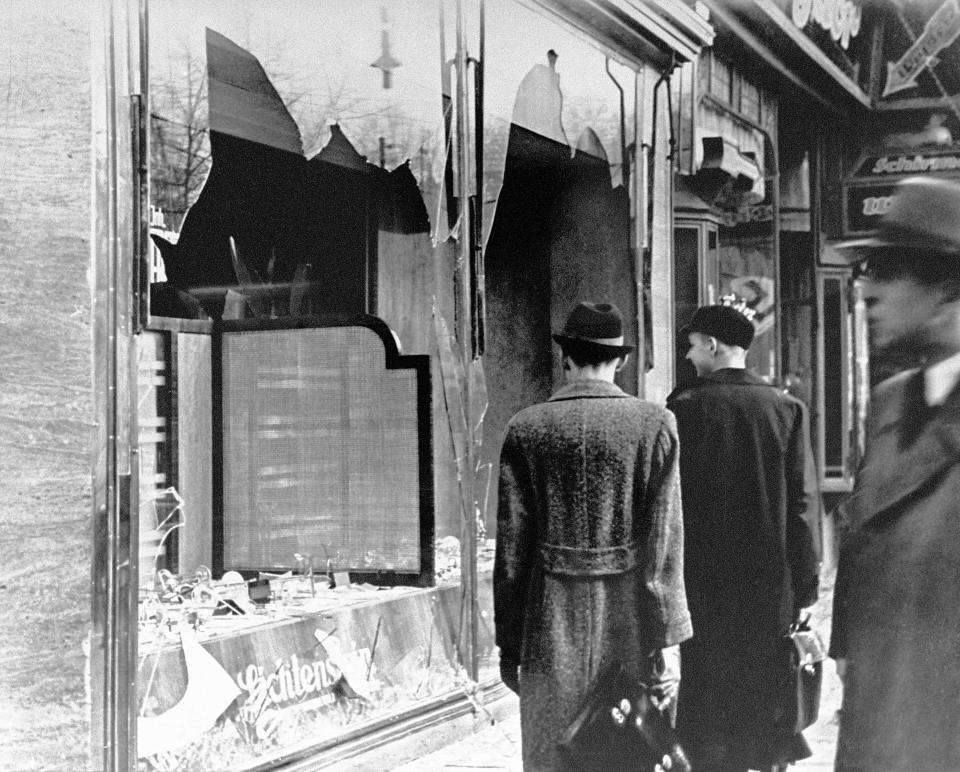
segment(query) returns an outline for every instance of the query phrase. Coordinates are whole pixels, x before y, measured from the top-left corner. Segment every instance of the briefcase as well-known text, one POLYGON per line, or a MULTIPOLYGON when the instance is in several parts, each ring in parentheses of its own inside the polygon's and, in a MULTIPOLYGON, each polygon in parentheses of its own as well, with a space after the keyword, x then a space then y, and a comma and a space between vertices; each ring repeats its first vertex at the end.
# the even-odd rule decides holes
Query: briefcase
POLYGON ((799 732, 817 722, 822 684, 822 669, 826 654, 826 649, 818 633, 810 628, 808 619, 794 623, 789 629, 783 640, 786 669, 782 691, 780 725, 794 732, 799 732))
POLYGON ((615 771, 651 772, 667 755, 670 759, 671 772, 690 772, 691 766, 679 742, 668 717, 655 706, 643 682, 629 674, 621 662, 613 662, 602 671, 560 739, 559 746, 565 769, 586 772, 615 771))

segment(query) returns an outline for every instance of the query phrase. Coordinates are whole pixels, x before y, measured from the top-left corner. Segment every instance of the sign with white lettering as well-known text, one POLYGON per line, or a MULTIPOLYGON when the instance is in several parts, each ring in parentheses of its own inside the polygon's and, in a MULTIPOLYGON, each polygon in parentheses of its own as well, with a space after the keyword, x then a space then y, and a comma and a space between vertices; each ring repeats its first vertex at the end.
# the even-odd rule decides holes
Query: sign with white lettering
POLYGON ((887 79, 882 97, 907 89, 916 87, 917 77, 925 67, 932 67, 939 63, 937 57, 938 53, 952 44, 960 34, 960 0, 945 0, 927 22, 922 33, 899 60, 887 63, 887 79))
POLYGON ((792 0, 791 17, 794 23, 802 30, 811 20, 828 32, 832 40, 840 45, 845 50, 849 47, 850 41, 860 32, 862 17, 862 8, 850 0, 792 0))
MULTIPOLYGON (((873 54, 872 47, 875 29, 882 15, 869 12, 870 0, 764 0, 754 5, 767 8, 770 24, 784 28, 788 33, 790 27, 795 27, 807 40, 848 78, 865 91, 869 85, 870 66, 873 54)), ((798 62, 796 74, 806 82, 811 75, 798 62)), ((739 7, 745 3, 733 3, 739 7)))
POLYGON ((888 184, 848 187, 845 192, 845 224, 844 231, 846 235, 868 232, 875 229, 879 219, 889 208, 895 184, 892 182, 888 184))
POLYGON ((960 172, 960 151, 932 154, 925 153, 885 155, 881 156, 876 155, 868 156, 859 163, 854 175, 858 177, 880 178, 892 175, 933 173, 940 172, 960 172))

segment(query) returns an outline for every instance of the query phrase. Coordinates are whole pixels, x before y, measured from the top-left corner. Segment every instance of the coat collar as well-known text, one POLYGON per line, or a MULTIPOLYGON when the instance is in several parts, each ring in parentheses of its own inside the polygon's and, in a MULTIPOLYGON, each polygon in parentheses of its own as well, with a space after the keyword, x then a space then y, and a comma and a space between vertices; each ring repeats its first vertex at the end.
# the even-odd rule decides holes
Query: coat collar
POLYGON ((582 380, 564 385, 550 397, 549 402, 584 398, 626 398, 630 396, 613 383, 600 380, 582 380))
POLYGON ((740 368, 724 368, 713 372, 697 377, 676 387, 666 399, 669 403, 685 392, 690 391, 699 387, 716 383, 755 386, 771 386, 751 370, 740 368))
POLYGON ((764 381, 751 370, 740 368, 724 368, 699 377, 697 380, 731 384, 752 385, 759 385, 768 386, 769 384, 764 381))
POLYGON ((906 510, 901 505, 911 497, 922 495, 922 491, 950 468, 960 463, 960 387, 954 389, 945 402, 928 421, 913 441, 905 448, 901 443, 903 423, 916 419, 903 414, 911 377, 917 374, 913 372, 900 374, 893 382, 879 387, 874 403, 874 429, 869 438, 870 445, 853 494, 842 506, 852 526, 860 526, 881 516, 892 516, 906 510))

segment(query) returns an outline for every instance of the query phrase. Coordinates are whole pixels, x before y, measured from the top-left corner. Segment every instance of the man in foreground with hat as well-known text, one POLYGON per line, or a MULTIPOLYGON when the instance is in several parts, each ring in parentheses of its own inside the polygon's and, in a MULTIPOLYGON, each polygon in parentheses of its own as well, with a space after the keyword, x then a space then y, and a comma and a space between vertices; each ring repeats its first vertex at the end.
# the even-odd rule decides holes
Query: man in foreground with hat
POLYGON ((851 251, 851 260, 861 271, 873 352, 918 354, 925 362, 921 368, 903 372, 876 386, 872 392, 865 453, 852 495, 840 508, 843 526, 835 594, 830 652, 845 683, 835 768, 840 771, 941 772, 960 770, 960 422, 960 183, 916 177, 899 183, 874 238, 838 245, 851 251))
POLYGON ((793 621, 817 598, 819 559, 819 510, 806 468, 811 459, 806 411, 801 402, 765 382, 746 367, 746 355, 755 334, 748 308, 731 296, 719 304, 699 308, 684 331, 690 345, 687 355, 698 376, 669 395, 666 406, 675 414, 681 445, 681 471, 685 540, 685 583, 695 635, 682 646, 684 677, 678 702, 678 732, 697 772, 742 772, 749 769, 770 771, 811 754, 801 734, 780 723, 780 687, 784 672, 782 638, 793 621))
POLYGON ((502 680, 520 696, 524 770, 554 770, 562 767, 557 744, 602 668, 616 659, 650 684, 666 702, 675 692, 679 677, 678 644, 692 634, 683 585, 683 535, 680 499, 678 444, 673 416, 664 409, 626 394, 614 384, 615 373, 622 368, 632 347, 624 344, 621 313, 614 305, 581 303, 574 307, 561 334, 552 336, 560 346, 566 383, 545 402, 520 411, 509 421, 501 451, 494 587, 496 642, 500 648, 502 680))

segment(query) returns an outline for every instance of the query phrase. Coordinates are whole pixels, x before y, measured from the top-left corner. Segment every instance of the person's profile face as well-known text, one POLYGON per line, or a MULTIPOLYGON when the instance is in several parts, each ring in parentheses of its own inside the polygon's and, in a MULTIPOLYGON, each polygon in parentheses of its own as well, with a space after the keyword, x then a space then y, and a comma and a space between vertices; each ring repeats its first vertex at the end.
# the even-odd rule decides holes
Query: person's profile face
POLYGON ((695 332, 691 332, 688 336, 690 347, 685 356, 693 365, 698 376, 702 376, 713 371, 714 363, 713 339, 701 333, 695 332))
POLYGON ((907 353, 912 349, 923 349, 930 344, 931 330, 930 323, 940 309, 943 299, 942 293, 936 288, 921 284, 906 273, 872 275, 868 274, 862 278, 871 346, 879 350, 892 350, 907 353))

